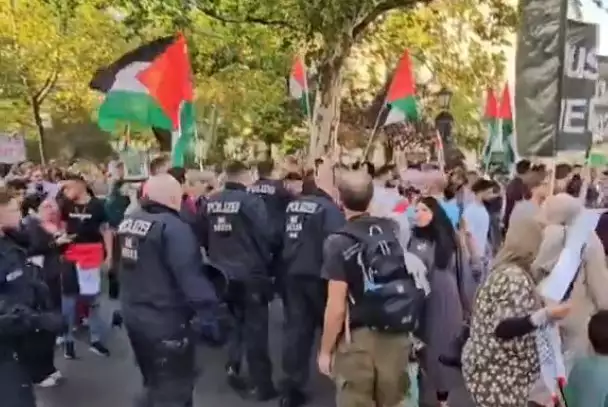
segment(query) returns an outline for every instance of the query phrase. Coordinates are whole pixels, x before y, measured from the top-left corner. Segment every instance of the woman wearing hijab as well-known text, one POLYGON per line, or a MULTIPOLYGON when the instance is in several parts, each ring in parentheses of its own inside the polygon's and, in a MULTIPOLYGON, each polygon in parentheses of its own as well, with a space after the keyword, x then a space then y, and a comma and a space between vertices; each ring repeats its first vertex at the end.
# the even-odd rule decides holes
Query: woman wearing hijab
POLYGON ((421 360, 423 399, 431 398, 429 390, 434 390, 434 400, 428 400, 435 405, 438 401, 442 406, 446 405, 450 390, 456 377, 457 371, 441 364, 438 359, 440 355, 448 353, 455 338, 460 334, 465 318, 469 313, 472 294, 474 287, 470 267, 465 267, 466 262, 461 260, 463 254, 455 231, 449 219, 437 200, 432 197, 424 197, 415 205, 415 223, 409 245, 409 252, 420 258, 426 267, 431 291, 428 297, 422 321, 420 336, 425 345, 421 360))
MULTIPOLYGON (((591 352, 591 346, 588 339, 587 326, 591 316, 601 309, 608 309, 608 272, 603 244, 597 233, 592 230, 587 241, 583 243, 581 254, 581 264, 569 294, 572 307, 570 314, 560 324, 567 365, 569 360, 574 357, 583 356, 591 352)), ((545 224, 542 245, 534 264, 537 271, 544 278, 549 274, 556 264, 565 245, 567 232, 571 226, 584 209, 581 200, 564 193, 548 197, 543 206, 541 215, 545 224)), ((596 228, 603 225, 601 216, 596 228)))
POLYGON ((503 246, 496 258, 489 276, 479 289, 475 300, 471 322, 470 336, 465 345, 462 358, 463 372, 466 386, 477 407, 522 407, 527 405, 529 393, 533 385, 540 376, 541 367, 535 333, 537 329, 546 325, 551 321, 563 318, 569 312, 569 305, 561 304, 546 308, 535 290, 540 277, 533 272, 532 264, 541 244, 542 238, 542 226, 534 219, 526 218, 510 224, 503 246))

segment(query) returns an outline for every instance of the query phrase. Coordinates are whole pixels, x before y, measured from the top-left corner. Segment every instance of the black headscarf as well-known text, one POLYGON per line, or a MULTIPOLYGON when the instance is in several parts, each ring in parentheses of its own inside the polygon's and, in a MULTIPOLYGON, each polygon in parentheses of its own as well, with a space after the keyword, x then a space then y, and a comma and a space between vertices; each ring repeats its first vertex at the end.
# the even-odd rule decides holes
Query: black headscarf
POLYGON ((436 199, 432 197, 424 197, 419 201, 432 211, 432 220, 427 226, 423 227, 414 226, 413 231, 413 235, 417 237, 425 239, 434 243, 434 265, 439 269, 446 269, 451 261, 457 249, 457 240, 454 228, 446 213, 436 199))

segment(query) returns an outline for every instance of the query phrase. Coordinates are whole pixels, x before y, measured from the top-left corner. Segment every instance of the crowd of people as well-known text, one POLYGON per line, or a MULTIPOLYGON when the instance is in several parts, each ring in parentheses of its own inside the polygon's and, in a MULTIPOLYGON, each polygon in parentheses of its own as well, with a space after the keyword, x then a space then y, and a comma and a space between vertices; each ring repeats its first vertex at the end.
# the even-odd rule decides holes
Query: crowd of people
POLYGON ((602 186, 605 175, 584 167, 561 164, 552 169, 524 160, 517 163, 514 176, 505 184, 459 165, 444 173, 434 166, 376 167, 368 162, 345 168, 324 158, 308 168, 292 160, 283 165, 262 161, 254 169, 240 162, 227 163, 220 174, 174 167, 164 155, 151 161, 148 180, 125 180, 123 164, 115 163, 100 176, 27 164, 7 170, 0 188, 0 389, 5 407, 35 407, 33 385, 52 387, 63 379, 54 362, 56 345, 61 344, 65 358, 75 359, 75 332, 86 327, 90 351, 107 358, 112 354, 105 341, 111 327, 125 327, 144 384, 137 406, 192 406, 196 375, 195 354, 197 343, 226 348, 226 380, 245 399, 259 401, 277 400, 280 407, 314 406, 314 395, 307 391, 311 359, 316 355, 318 371, 335 381, 337 407, 392 407, 400 405, 449 406, 451 393, 462 379, 476 407, 518 407, 531 406, 608 407, 608 215, 601 212, 608 198, 602 186), (269 349, 269 304, 277 298, 283 304, 281 383, 275 383, 269 349), (558 267, 574 246, 577 255, 566 264, 571 271, 558 279, 566 294, 551 300, 543 296, 542 285, 556 276, 558 267), (112 319, 106 322, 99 311, 102 303, 112 308, 112 319), (318 332, 322 337, 317 351, 315 347, 318 332), (104 301, 106 277, 109 299, 104 301))

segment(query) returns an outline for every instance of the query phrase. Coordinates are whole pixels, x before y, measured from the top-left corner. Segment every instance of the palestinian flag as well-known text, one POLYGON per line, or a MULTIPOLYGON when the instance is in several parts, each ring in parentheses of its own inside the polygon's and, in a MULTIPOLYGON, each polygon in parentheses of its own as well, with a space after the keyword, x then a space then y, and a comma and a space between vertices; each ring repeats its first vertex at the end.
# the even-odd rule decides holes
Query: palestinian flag
POLYGON ((419 117, 419 112, 414 79, 409 52, 406 50, 401 58, 393 75, 392 81, 386 97, 386 102, 389 112, 384 123, 386 125, 406 121, 416 121, 419 117))
POLYGON ((503 149, 503 163, 507 170, 510 170, 516 159, 514 147, 513 132, 513 119, 511 97, 508 83, 506 83, 503 91, 500 105, 499 116, 501 123, 501 138, 503 149))
POLYGON ((497 140, 500 141, 498 124, 499 120, 498 102, 493 89, 489 88, 487 92, 484 116, 483 118, 487 126, 487 132, 486 141, 482 151, 482 162, 485 169, 488 169, 493 151, 497 147, 496 144, 497 140))
POLYGON ((296 57, 292 66, 289 81, 289 91, 292 98, 298 101, 302 109, 307 116, 310 116, 310 94, 308 86, 307 74, 307 70, 303 60, 299 57, 296 57))
POLYGON ((172 135, 172 148, 173 166, 183 166, 184 156, 195 136, 196 130, 193 102, 193 87, 191 70, 185 38, 181 35, 162 38, 146 44, 124 55, 112 64, 97 71, 90 83, 91 88, 106 94, 98 113, 98 123, 101 129, 111 132, 127 123, 138 126, 151 127, 156 131, 170 131, 172 135))

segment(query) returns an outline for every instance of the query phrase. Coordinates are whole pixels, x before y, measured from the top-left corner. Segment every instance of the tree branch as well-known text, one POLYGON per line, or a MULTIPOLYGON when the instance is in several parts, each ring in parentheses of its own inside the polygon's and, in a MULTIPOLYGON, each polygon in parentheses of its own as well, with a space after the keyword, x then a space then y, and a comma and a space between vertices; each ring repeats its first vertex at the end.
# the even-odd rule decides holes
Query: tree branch
POLYGON ((249 16, 242 18, 238 18, 222 15, 215 10, 202 6, 197 3, 196 8, 205 15, 220 22, 234 24, 256 24, 260 25, 293 29, 298 29, 294 25, 286 21, 273 19, 267 17, 249 16))
POLYGON ((34 94, 33 98, 38 104, 42 103, 56 83, 58 79, 58 69, 54 69, 49 76, 48 76, 40 90, 34 94))
POLYGON ((432 2, 432 0, 382 0, 368 13, 358 22, 357 22, 353 28, 352 33, 353 38, 357 39, 375 20, 385 13, 394 9, 398 9, 402 8, 409 9, 414 7, 419 4, 428 4, 432 2))

